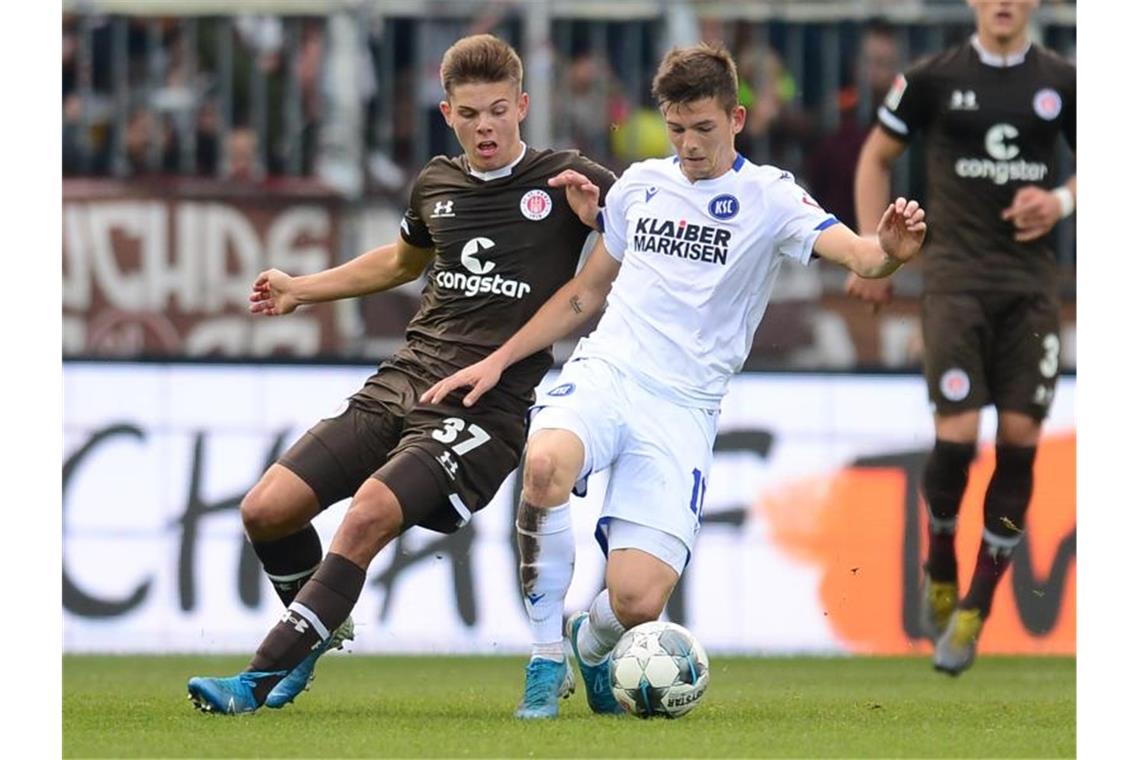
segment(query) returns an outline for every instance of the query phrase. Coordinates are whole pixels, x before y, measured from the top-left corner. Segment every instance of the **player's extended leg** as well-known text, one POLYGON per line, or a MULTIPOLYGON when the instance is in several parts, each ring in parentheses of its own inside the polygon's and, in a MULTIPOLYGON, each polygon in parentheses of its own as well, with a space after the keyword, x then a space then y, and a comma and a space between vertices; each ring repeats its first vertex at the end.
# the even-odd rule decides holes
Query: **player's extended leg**
POLYGON ((262 705, 272 690, 305 661, 313 661, 329 647, 333 633, 345 620, 359 597, 370 561, 383 547, 400 533, 403 525, 403 513, 399 502, 390 488, 382 481, 370 477, 358 490, 334 538, 329 552, 306 585, 299 591, 281 619, 265 638, 245 671, 231 678, 191 678, 188 687, 191 698, 201 710, 231 714, 252 712, 262 705))
POLYGON ((1032 492, 1033 467, 1040 430, 1040 422, 1031 416, 1018 412, 1000 411, 996 449, 996 466, 986 492, 984 506, 984 527, 973 576, 969 589, 953 613, 947 629, 935 647, 934 668, 952 675, 956 675, 972 665, 983 624, 990 611, 996 587, 1009 565, 1012 554, 1024 533, 1026 512, 1032 492))
POLYGON ((529 442, 523 469, 523 487, 516 523, 518 548, 520 553, 519 577, 532 634, 532 656, 527 665, 524 694, 515 712, 516 717, 525 719, 557 717, 558 699, 572 693, 574 686, 572 671, 568 668, 564 652, 562 631, 564 600, 572 578, 575 550, 568 500, 571 489, 584 463, 584 448, 577 435, 565 430, 549 429, 536 431, 529 442))
POLYGON ((306 482, 288 468, 274 463, 241 501, 240 512, 246 533, 275 590, 286 607, 291 603, 300 589, 316 570, 323 555, 320 539, 311 521, 321 510, 316 493, 306 482))
MULTIPOLYGON (((609 671, 610 654, 623 633, 634 626, 658 619, 679 577, 676 569, 655 556, 636 548, 610 549, 606 566, 606 587, 595 599, 588 612, 579 613, 568 620, 567 631, 580 668, 589 706, 595 713, 620 714, 624 712, 613 696, 609 671)), ((680 549, 684 553, 684 545, 677 539, 680 549)))
MULTIPOLYGON (((308 431, 270 468, 242 502, 242 515, 247 533, 277 593, 286 607, 315 572, 323 555, 319 536, 310 521, 326 506, 351 496, 372 473, 375 461, 382 461, 391 444, 392 421, 383 417, 379 436, 361 436, 361 422, 367 420, 366 430, 377 430, 376 418, 349 406, 341 414, 320 421, 308 431)), ((310 657, 295 669, 272 690, 265 702, 268 707, 279 708, 293 701, 312 681, 316 657, 310 657)), ((353 620, 349 617, 332 633, 327 648, 341 648, 343 642, 354 638, 353 620)))
POLYGON ((958 514, 967 483, 969 466, 975 456, 980 414, 977 410, 935 416, 936 441, 924 469, 923 489, 928 511, 928 554, 924 567, 924 577, 920 610, 920 623, 923 633, 933 644, 945 631, 958 600, 958 583, 955 544, 958 514))

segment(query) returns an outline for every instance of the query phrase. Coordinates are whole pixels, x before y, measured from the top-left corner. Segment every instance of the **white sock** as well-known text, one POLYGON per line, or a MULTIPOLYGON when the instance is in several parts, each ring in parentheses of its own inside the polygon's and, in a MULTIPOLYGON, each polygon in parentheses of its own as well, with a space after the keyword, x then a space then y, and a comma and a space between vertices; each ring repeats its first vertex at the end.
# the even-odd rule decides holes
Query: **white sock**
POLYGON ((520 514, 520 518, 516 523, 517 537, 520 553, 520 579, 533 642, 532 656, 559 661, 564 659, 562 627, 565 597, 571 581, 575 558, 575 548, 569 504, 548 508, 537 508, 522 502, 519 511, 528 510, 530 515, 520 514))
POLYGON ((536 643, 532 644, 531 659, 546 659, 558 662, 565 660, 565 652, 562 640, 551 643, 536 643))
POLYGON ((594 600, 589 611, 589 617, 578 629, 578 651, 582 661, 589 665, 599 665, 606 659, 626 629, 616 617, 610 604, 608 590, 604 588, 594 600))

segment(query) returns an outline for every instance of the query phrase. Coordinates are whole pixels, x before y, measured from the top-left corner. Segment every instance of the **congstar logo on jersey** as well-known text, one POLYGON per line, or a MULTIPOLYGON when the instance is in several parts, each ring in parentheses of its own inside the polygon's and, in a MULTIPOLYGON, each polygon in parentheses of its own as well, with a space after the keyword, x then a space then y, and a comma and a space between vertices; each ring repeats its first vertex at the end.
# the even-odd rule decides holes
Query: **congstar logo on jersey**
POLYGON ((693 223, 682 220, 676 221, 644 217, 637 220, 633 241, 633 251, 658 253, 664 255, 722 265, 726 264, 731 231, 723 228, 693 223))
POLYGON ((1011 181, 1022 182, 1039 182, 1044 180, 1048 170, 1047 165, 1041 162, 1033 162, 1018 158, 1020 149, 1016 142, 1020 131, 1012 124, 1000 123, 991 127, 987 132, 984 139, 984 147, 990 158, 959 158, 955 164, 955 172, 960 177, 970 179, 989 179, 996 185, 1003 185, 1011 181))
POLYGON ((467 271, 447 270, 438 272, 434 277, 440 288, 463 291, 464 295, 470 297, 481 294, 501 295, 512 298, 521 298, 531 291, 531 286, 527 283, 490 274, 495 267, 495 262, 480 257, 496 245, 493 240, 483 237, 477 237, 466 242, 461 251, 460 262, 467 271))

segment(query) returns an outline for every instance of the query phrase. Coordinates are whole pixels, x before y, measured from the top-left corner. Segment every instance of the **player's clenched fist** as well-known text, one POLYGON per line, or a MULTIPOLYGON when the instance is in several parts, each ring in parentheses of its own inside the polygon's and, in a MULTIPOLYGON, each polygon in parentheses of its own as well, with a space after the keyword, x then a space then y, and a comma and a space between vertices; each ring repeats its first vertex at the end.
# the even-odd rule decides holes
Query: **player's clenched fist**
POLYGON ((1038 239, 1049 232, 1063 215, 1062 205, 1056 194, 1036 186, 1024 186, 1017 191, 1011 204, 1001 212, 1001 218, 1012 223, 1015 229, 1014 239, 1019 242, 1028 242, 1038 239))
POLYGON ((845 291, 848 295, 871 303, 877 312, 878 307, 890 303, 893 296, 892 278, 867 279, 850 272, 845 283, 845 291))

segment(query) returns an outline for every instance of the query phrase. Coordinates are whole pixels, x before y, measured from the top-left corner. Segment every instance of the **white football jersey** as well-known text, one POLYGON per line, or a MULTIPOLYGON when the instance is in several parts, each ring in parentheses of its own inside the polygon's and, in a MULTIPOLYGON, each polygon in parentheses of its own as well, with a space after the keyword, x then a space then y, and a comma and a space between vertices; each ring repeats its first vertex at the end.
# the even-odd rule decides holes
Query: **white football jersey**
POLYGON ((607 192, 604 208, 604 241, 607 252, 622 263, 597 329, 580 342, 572 357, 600 357, 621 367, 653 391, 688 406, 717 409, 732 375, 741 369, 767 304, 782 260, 792 259, 806 266, 819 233, 839 221, 819 207, 788 172, 769 166, 757 166, 738 155, 731 169, 718 178, 690 182, 683 174, 676 158, 648 160, 633 164, 607 192))

